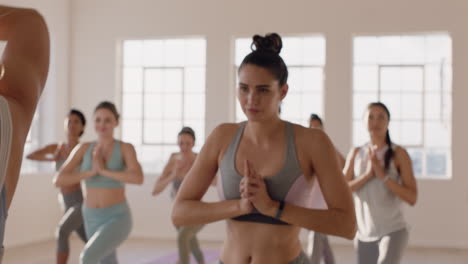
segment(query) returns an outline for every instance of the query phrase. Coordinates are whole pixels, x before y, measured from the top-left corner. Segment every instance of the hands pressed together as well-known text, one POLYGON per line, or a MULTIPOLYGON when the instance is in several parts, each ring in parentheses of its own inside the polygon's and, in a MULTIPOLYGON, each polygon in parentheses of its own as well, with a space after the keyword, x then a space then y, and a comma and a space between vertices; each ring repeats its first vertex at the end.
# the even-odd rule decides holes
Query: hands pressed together
POLYGON ((385 172, 383 167, 377 157, 375 148, 369 145, 368 150, 369 156, 369 160, 367 166, 367 170, 365 170, 373 176, 375 176, 380 179, 384 179, 385 177, 385 172))
POLYGON ((244 160, 244 176, 239 185, 239 190, 241 195, 240 204, 240 208, 243 214, 247 214, 251 212, 254 208, 264 215, 275 216, 279 206, 279 202, 273 201, 270 197, 268 193, 265 181, 262 176, 258 174, 248 160, 244 160))

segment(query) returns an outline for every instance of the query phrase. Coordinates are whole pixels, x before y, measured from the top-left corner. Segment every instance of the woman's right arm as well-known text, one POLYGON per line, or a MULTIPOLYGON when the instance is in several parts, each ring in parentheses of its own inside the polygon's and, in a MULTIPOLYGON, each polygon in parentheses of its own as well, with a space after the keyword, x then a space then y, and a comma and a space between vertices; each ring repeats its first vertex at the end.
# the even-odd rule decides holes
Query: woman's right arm
POLYGON ((83 180, 96 175, 96 171, 94 168, 89 171, 80 172, 76 170, 82 162, 83 157, 89 146, 89 142, 88 144, 81 144, 74 148, 74 149, 64 164, 55 176, 53 180, 54 185, 58 187, 62 187, 76 184, 83 180))
POLYGON ((56 144, 50 144, 27 155, 27 159, 38 161, 56 161, 57 157, 56 155, 58 147, 58 145, 56 144))
POLYGON ((366 183, 372 178, 374 177, 374 175, 370 161, 368 163, 366 170, 363 174, 358 177, 354 177, 354 164, 355 158, 360 149, 361 148, 357 147, 352 149, 349 153, 347 157, 345 166, 343 170, 344 175, 347 182, 352 192, 359 190, 366 183))
POLYGON ((252 205, 247 199, 233 200, 229 200, 217 202, 205 202, 200 201, 212 182, 218 168, 218 159, 220 154, 222 142, 228 142, 232 125, 228 124, 217 126, 206 141, 201 151, 198 155, 192 167, 186 176, 176 197, 172 212, 172 220, 174 225, 179 226, 204 224, 235 217, 245 214, 250 213, 252 209, 252 205))
POLYGON ((160 194, 173 179, 173 171, 174 159, 175 155, 173 152, 170 157, 164 168, 162 173, 155 183, 152 193, 153 196, 160 194))

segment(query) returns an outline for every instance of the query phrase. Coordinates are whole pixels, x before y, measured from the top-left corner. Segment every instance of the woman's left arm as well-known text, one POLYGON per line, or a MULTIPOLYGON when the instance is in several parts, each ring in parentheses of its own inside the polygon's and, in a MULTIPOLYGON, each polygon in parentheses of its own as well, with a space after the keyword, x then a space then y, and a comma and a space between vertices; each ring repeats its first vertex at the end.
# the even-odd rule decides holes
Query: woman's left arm
POLYGON ((397 147, 395 150, 394 162, 396 162, 395 166, 396 165, 399 171, 402 182, 401 184, 397 182, 390 178, 383 178, 385 185, 398 197, 412 206, 416 205, 417 197, 417 187, 416 180, 413 173, 412 162, 409 155, 405 149, 401 147, 397 147))
POLYGON ((133 184, 143 184, 143 172, 141 166, 138 161, 135 150, 132 144, 122 142, 121 145, 122 156, 126 166, 126 170, 120 171, 109 170, 104 166, 104 162, 101 158, 99 161, 98 170, 98 174, 103 176, 108 177, 121 182, 133 184))

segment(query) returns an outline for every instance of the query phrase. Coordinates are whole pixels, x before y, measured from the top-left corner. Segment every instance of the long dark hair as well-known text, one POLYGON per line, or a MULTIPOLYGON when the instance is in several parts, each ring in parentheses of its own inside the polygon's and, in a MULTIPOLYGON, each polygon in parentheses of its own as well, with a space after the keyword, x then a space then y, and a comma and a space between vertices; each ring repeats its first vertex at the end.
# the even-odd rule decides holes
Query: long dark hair
POLYGON ((242 62, 239 68, 239 72, 244 65, 250 64, 258 66, 266 69, 272 73, 275 78, 279 81, 279 85, 282 86, 287 83, 288 75, 288 70, 286 65, 283 60, 279 54, 282 48, 282 40, 280 36, 276 33, 269 33, 264 36, 256 35, 253 36, 251 46, 252 52, 245 57, 242 62))
MULTIPOLYGON (((384 156, 385 171, 386 170, 387 171, 390 165, 390 163, 394 155, 394 151, 392 147, 392 143, 389 132, 388 128, 387 127, 386 137, 385 141, 388 146, 388 148, 384 156)), ((377 107, 381 107, 386 113, 388 117, 389 122, 390 120, 390 112, 387 107, 386 105, 381 102, 373 102, 368 105, 367 109, 371 109, 370 108, 375 106, 377 107)))

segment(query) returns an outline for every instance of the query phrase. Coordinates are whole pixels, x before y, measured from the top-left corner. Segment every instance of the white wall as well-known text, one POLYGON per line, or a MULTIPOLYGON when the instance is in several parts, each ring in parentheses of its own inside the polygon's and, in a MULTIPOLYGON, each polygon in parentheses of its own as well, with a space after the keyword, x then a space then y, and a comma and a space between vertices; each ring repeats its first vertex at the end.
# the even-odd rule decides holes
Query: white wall
MULTIPOLYGON (((417 32, 448 31, 453 39, 453 75, 453 181, 418 180, 419 200, 417 206, 407 210, 407 218, 412 226, 410 245, 415 246, 468 248, 468 211, 464 210, 468 201, 467 182, 465 178, 464 155, 468 146, 468 123, 463 118, 468 108, 464 102, 468 99, 468 75, 462 72, 468 68, 468 29, 467 2, 463 0, 442 1, 434 0, 393 1, 353 0, 348 1, 312 0, 283 1, 277 0, 245 0, 229 1, 207 0, 202 1, 164 0, 155 1, 147 0, 120 1, 110 0, 76 0, 71 3, 70 93, 68 99, 71 105, 77 106, 90 115, 94 106, 103 99, 118 100, 118 73, 119 61, 117 45, 119 40, 126 39, 175 37, 190 35, 205 36, 207 40, 207 101, 206 126, 208 132, 218 124, 234 119, 234 100, 232 68, 233 40, 234 36, 249 36, 254 33, 277 32, 284 35, 292 34, 323 33, 327 41, 325 116, 327 123, 327 130, 341 151, 345 152, 351 146, 352 94, 351 88, 352 78, 352 35, 362 33, 371 34, 417 32)), ((155 199, 148 196, 155 177, 149 175, 143 187, 128 187, 128 195, 133 212, 135 224, 132 237, 147 237, 174 238, 174 232, 169 220, 170 202, 166 195, 155 199)), ((206 226, 200 236, 205 239, 222 239, 224 235, 223 223, 206 226)), ((214 200, 216 196, 211 189, 207 199, 214 200)), ((87 139, 92 138, 91 130, 88 126, 87 139)))

